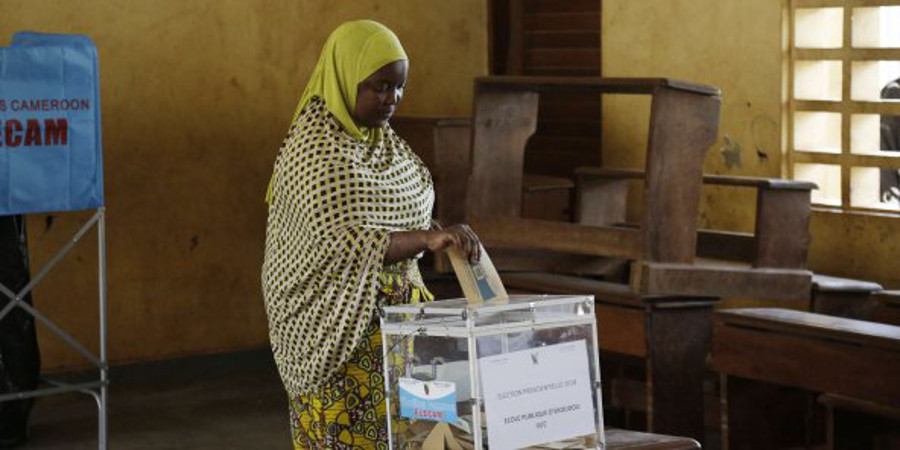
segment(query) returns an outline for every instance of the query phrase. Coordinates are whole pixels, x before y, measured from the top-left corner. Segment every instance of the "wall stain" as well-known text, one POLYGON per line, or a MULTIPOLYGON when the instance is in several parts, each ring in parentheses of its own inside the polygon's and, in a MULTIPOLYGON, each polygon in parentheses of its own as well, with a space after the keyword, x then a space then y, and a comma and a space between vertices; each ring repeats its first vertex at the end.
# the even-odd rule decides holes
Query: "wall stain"
MULTIPOLYGON (((780 143, 780 134, 777 121, 767 114, 758 114, 752 119, 743 133, 745 137, 749 135, 750 148, 754 151, 759 162, 763 164, 767 163, 769 159, 769 152, 778 150, 780 143)), ((720 149, 726 169, 741 168, 742 164, 741 154, 743 149, 742 140, 747 143, 748 139, 739 140, 726 134, 722 145, 720 149)), ((747 101, 747 107, 752 107, 751 103, 747 101)))
POLYGON ((45 233, 49 232, 52 228, 55 220, 55 216, 53 215, 47 215, 45 219, 45 223, 44 230, 45 233))
POLYGON ((196 249, 199 243, 199 237, 195 234, 190 240, 190 244, 189 251, 192 251, 196 249))
POLYGON ((727 169, 736 168, 740 168, 742 165, 741 156, 742 148, 740 143, 732 139, 727 133, 724 138, 724 142, 720 150, 723 158, 724 164, 727 169))
POLYGON ((756 115, 750 124, 753 147, 756 152, 758 158, 761 162, 765 162, 769 159, 768 151, 778 148, 780 138, 779 137, 778 123, 770 116, 763 114, 756 115))

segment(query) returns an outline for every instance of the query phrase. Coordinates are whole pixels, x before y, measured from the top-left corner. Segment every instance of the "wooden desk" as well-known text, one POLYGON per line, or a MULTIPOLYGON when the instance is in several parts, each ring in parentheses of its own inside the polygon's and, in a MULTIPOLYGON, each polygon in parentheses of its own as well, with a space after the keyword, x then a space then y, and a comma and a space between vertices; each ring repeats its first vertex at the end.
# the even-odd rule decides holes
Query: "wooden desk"
POLYGON ((713 366, 722 374, 723 416, 722 428, 723 440, 731 450, 745 448, 775 448, 779 445, 800 445, 824 441, 824 437, 815 433, 818 428, 815 423, 804 423, 804 417, 817 418, 804 392, 831 393, 896 408, 900 405, 900 333, 900 327, 777 308, 752 308, 720 311, 714 315, 712 354, 713 366), (797 398, 797 408, 783 415, 779 407, 787 404, 788 397, 797 398))
MULTIPOLYGON (((490 249, 509 248, 619 258, 632 261, 629 284, 632 290, 643 294, 680 295, 700 295, 725 297, 808 298, 811 274, 805 267, 808 236, 809 183, 726 177, 707 177, 708 181, 758 189, 764 217, 781 217, 758 223, 759 237, 754 242, 760 264, 749 268, 704 267, 696 262, 698 237, 697 220, 705 155, 717 136, 720 102, 718 89, 669 79, 613 79, 590 77, 484 77, 476 79, 470 173, 466 189, 466 219, 490 249), (625 227, 612 223, 574 223, 522 217, 524 148, 535 131, 540 94, 551 92, 576 92, 588 95, 611 94, 646 95, 652 96, 646 166, 641 177, 644 190, 642 221, 637 227, 625 227)), ((624 209, 624 196, 617 206, 624 209)))
POLYGON ((869 320, 877 307, 877 301, 871 295, 882 290, 882 286, 877 283, 859 280, 849 279, 816 274, 813 278, 811 301, 811 311, 822 314, 862 320, 869 320))
MULTIPOLYGON (((711 332, 711 315, 717 299, 702 297, 659 296, 635 294, 626 286, 569 276, 540 273, 509 273, 502 276, 505 285, 511 289, 540 293, 567 294, 590 294, 595 296, 595 309, 598 325, 598 340, 601 351, 632 356, 645 359, 646 375, 643 396, 649 431, 688 436, 702 441, 704 436, 704 405, 703 382, 711 332)), ((605 389, 609 388, 614 380, 604 378, 605 389)))

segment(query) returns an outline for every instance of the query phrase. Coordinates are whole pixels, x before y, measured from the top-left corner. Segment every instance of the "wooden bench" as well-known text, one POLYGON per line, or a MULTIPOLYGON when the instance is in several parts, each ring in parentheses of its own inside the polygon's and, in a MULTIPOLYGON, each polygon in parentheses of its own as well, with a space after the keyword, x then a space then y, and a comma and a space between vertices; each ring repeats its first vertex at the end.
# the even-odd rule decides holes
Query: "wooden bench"
POLYGON ((751 308, 720 311, 713 316, 712 363, 721 376, 723 410, 722 431, 723 444, 730 450, 748 448, 780 448, 784 446, 809 445, 824 443, 824 417, 815 409, 815 397, 809 393, 831 393, 894 408, 900 407, 900 334, 900 327, 798 311, 775 308, 751 308))
POLYGON ((628 277, 632 291, 648 294, 807 299, 809 294, 811 274, 805 267, 810 183, 786 182, 792 189, 783 189, 779 181, 738 180, 739 185, 768 183, 768 188, 760 188, 761 207, 767 217, 785 213, 777 227, 767 220, 759 226, 772 226, 780 232, 760 231, 761 238, 749 240, 760 255, 758 266, 730 267, 701 264, 697 259, 697 223, 704 157, 716 138, 720 102, 718 89, 669 79, 613 79, 586 77, 484 77, 476 79, 470 175, 466 195, 466 218, 492 252, 499 248, 611 257, 632 261, 628 277), (642 222, 636 227, 610 224, 594 225, 525 217, 522 213, 525 179, 523 163, 525 145, 535 130, 537 105, 541 94, 552 92, 577 92, 585 95, 618 94, 651 96, 651 114, 645 172, 642 222))
MULTIPOLYGON (((698 256, 751 264, 754 268, 766 268, 805 269, 809 243, 810 192, 817 186, 808 182, 765 178, 734 176, 704 175, 702 181, 704 185, 725 186, 754 189, 757 193, 756 222, 754 234, 705 230, 698 231, 696 252, 698 256)), ((587 167, 576 170, 576 221, 581 224, 596 226, 619 224, 626 222, 624 199, 627 195, 630 180, 644 180, 644 171, 607 169, 587 167)), ((801 295, 805 297, 807 293, 793 292, 791 296, 801 295)))
MULTIPOLYGON (((400 117, 393 118, 391 126, 410 146, 429 168, 434 180, 436 195, 434 217, 445 225, 464 222, 467 177, 470 167, 471 120, 467 119, 435 117, 400 117)), ((627 269, 625 260, 608 257, 519 248, 492 248, 490 254, 495 265, 504 270, 527 271, 545 271, 611 277, 622 277, 627 269)), ((521 214, 526 217, 535 215, 547 201, 558 201, 552 194, 561 190, 568 191, 574 187, 574 181, 569 178, 541 176, 525 176, 522 189, 523 201, 521 214)), ((441 273, 450 273, 452 269, 446 258, 436 258, 431 269, 441 273)), ((547 220, 546 214, 536 214, 547 220)))
POLYGON ((896 325, 900 325, 900 291, 896 290, 889 290, 876 293, 873 297, 876 302, 876 306, 869 320, 877 322, 896 325))
POLYGON ((877 306, 877 300, 872 296, 883 289, 879 283, 815 274, 812 280, 811 311, 822 314, 864 320, 869 320, 877 306))
MULTIPOLYGON (((570 276, 542 273, 507 273, 502 276, 505 285, 512 290, 536 293, 571 294, 590 294, 595 296, 600 351, 637 357, 645 360, 646 380, 641 397, 645 402, 648 431, 687 436, 704 441, 704 406, 703 381, 711 331, 711 315, 717 299, 704 297, 662 296, 635 294, 627 286, 570 276)), ((616 381, 608 378, 603 380, 605 388, 608 392, 616 381)))

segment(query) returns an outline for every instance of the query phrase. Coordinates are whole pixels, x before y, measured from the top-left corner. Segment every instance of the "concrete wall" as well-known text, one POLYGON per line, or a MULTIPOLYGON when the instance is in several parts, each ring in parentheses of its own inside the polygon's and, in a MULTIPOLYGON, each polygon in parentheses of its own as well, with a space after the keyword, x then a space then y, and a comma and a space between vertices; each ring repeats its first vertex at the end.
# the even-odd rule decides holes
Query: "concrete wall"
MULTIPOLYGON (((266 213, 262 199, 276 151, 326 35, 345 19, 372 18, 393 27, 411 56, 410 82, 400 114, 460 116, 470 113, 472 77, 487 73, 486 0, 426 2, 415 0, 294 1, 288 0, 127 0, 1 0, 0 5, 0 44, 7 44, 13 32, 23 30, 88 34, 96 41, 100 52, 108 226, 110 354, 113 363, 255 347, 268 343, 259 279, 266 213)), ((51 316, 92 348, 96 347, 96 238, 90 237, 52 273, 36 293, 35 301, 51 316)), ((87 216, 83 213, 30 216, 33 264, 41 265, 87 216)), ((84 365, 84 361, 43 330, 39 331, 46 368, 60 368, 84 365)))
MULTIPOLYGON (((786 53, 786 0, 671 0, 663 2, 652 0, 604 0, 602 31, 604 76, 671 77, 719 86, 722 90, 722 111, 718 142, 708 154, 705 172, 734 175, 782 176, 784 68, 786 53), (726 154, 731 161, 739 153, 741 165, 726 165, 726 154)), ((900 218, 870 215, 815 212, 811 222, 812 244, 809 263, 812 269, 818 272, 877 281, 895 288, 900 287, 900 265, 897 260, 900 249, 900 218)), ((604 104, 604 162, 619 167, 642 167, 650 102, 633 98, 609 97, 604 104)), ((746 231, 753 230, 755 196, 741 190, 705 188, 701 208, 701 226, 746 231)))

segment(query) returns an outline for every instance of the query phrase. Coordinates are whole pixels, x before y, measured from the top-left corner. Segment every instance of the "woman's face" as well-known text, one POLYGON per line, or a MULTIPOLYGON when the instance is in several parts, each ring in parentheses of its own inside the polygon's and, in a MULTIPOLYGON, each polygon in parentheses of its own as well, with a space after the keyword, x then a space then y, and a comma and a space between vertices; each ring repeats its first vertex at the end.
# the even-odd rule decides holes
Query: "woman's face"
POLYGON ((368 127, 379 127, 385 125, 392 116, 402 97, 407 78, 408 64, 407 60, 400 60, 385 65, 361 82, 358 86, 357 98, 353 119, 360 125, 368 127))

